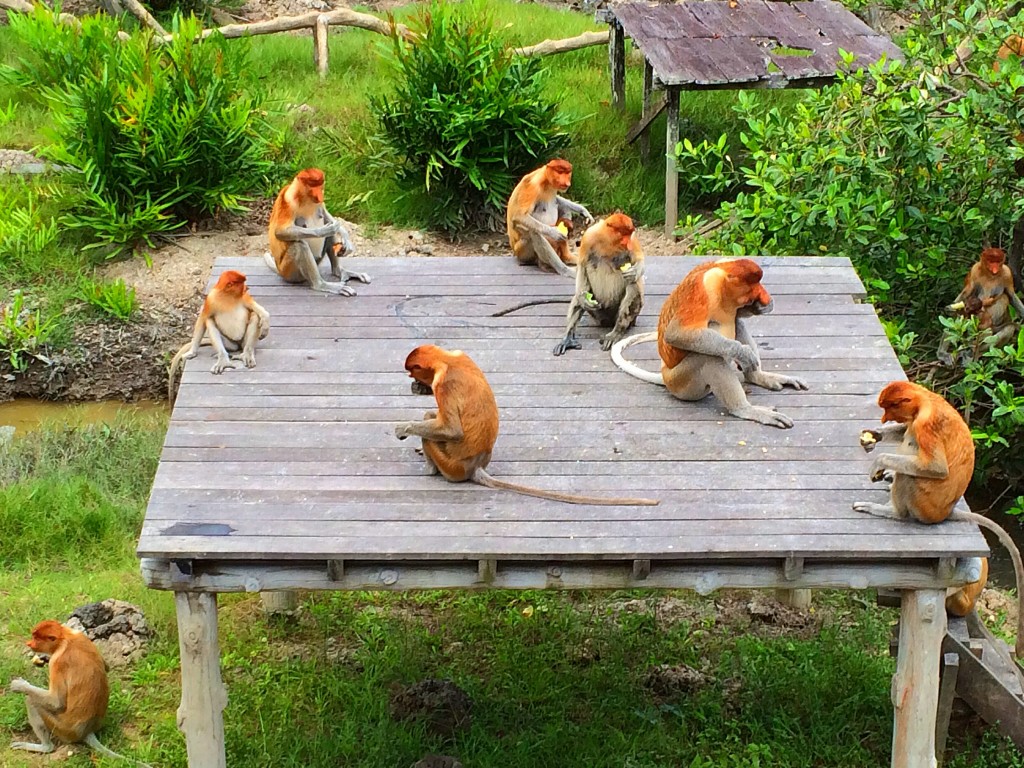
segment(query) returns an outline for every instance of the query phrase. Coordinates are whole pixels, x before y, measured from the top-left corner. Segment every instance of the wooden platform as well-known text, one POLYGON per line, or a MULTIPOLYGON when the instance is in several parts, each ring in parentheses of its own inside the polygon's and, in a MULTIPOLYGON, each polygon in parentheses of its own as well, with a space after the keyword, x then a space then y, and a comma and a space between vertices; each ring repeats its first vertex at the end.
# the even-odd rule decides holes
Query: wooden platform
MULTIPOLYGON (((885 489, 866 480, 871 458, 858 447, 859 429, 878 422, 877 393, 886 382, 904 377, 872 307, 857 301, 864 291, 847 259, 763 258, 766 286, 776 299, 775 313, 749 321, 767 369, 803 376, 810 392, 751 390, 754 404, 776 406, 795 420, 794 429, 780 430, 725 416, 713 399, 687 404, 618 370, 595 341, 601 332, 584 320, 584 349, 555 358, 550 351, 563 332, 566 304, 548 304, 492 316, 529 299, 569 297, 572 282, 518 265, 509 257, 352 259, 348 268, 369 271, 374 281, 353 298, 335 297, 284 284, 257 259, 219 258, 213 275, 232 267, 247 273, 252 293, 271 313, 272 334, 257 349, 257 368, 211 375, 209 350, 186 364, 137 550, 148 585, 177 591, 182 643, 216 620, 207 593, 291 589, 401 589, 431 587, 688 587, 705 593, 720 587, 894 587, 912 591, 932 608, 905 597, 904 627, 939 622, 933 606, 946 586, 962 582, 959 559, 989 552, 977 528, 960 522, 928 527, 863 516, 850 510, 853 500, 884 500, 885 489), (548 502, 424 475, 415 440, 397 441, 394 422, 419 418, 434 400, 412 395, 402 363, 411 348, 427 342, 465 350, 488 375, 501 410, 502 427, 490 469, 494 475, 557 490, 659 497, 659 507, 590 507, 548 502)), ((663 299, 699 258, 649 258, 647 301, 637 331, 653 328, 663 299)), ((935 668, 924 654, 913 660, 936 690, 940 635, 934 639, 935 668)), ((190 767, 223 765, 197 746, 195 760, 190 735, 190 767)), ((657 369, 653 344, 630 349, 650 369, 657 369)))

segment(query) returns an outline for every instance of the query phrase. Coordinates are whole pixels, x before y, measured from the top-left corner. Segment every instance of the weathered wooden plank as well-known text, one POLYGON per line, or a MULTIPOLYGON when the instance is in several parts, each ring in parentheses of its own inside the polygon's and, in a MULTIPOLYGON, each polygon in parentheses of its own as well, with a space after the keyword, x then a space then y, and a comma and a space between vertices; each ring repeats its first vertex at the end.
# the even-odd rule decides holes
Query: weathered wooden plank
MULTIPOLYGON (((849 489, 851 503, 874 489, 866 474, 783 473, 746 471, 746 476, 739 476, 736 471, 720 465, 717 471, 688 474, 636 475, 627 473, 588 476, 551 475, 540 478, 513 475, 502 471, 502 464, 492 465, 493 474, 507 479, 541 485, 544 489, 575 493, 616 491, 633 495, 656 494, 678 489, 716 491, 759 488, 765 491, 795 489, 835 490, 849 489)), ((411 493, 473 494, 483 498, 503 495, 501 491, 486 491, 473 484, 449 483, 442 478, 408 471, 400 475, 295 475, 285 476, 262 474, 238 475, 214 473, 202 483, 204 488, 214 490, 292 491, 301 496, 317 491, 375 494, 381 501, 411 493)), ((188 489, 195 485, 195 477, 180 474, 173 464, 162 464, 154 479, 153 489, 188 489)), ((413 454, 408 465, 411 470, 423 465, 413 454)))
POLYGON ((217 559, 353 559, 439 560, 492 558, 505 559, 563 558, 570 560, 600 560, 613 558, 654 559, 689 557, 702 560, 745 558, 756 559, 791 555, 811 558, 835 557, 838 552, 850 560, 874 558, 891 562, 900 558, 979 556, 989 551, 983 544, 971 551, 965 536, 945 536, 932 533, 909 536, 847 535, 794 535, 751 538, 746 536, 727 537, 687 535, 667 541, 664 537, 604 539, 572 537, 567 532, 564 538, 518 538, 494 536, 485 541, 451 537, 388 537, 326 538, 316 534, 308 537, 262 536, 141 536, 138 548, 139 557, 217 559))
MULTIPOLYGON (((870 516, 864 518, 744 520, 578 520, 571 523, 571 538, 602 539, 611 542, 624 539, 659 539, 676 544, 681 539, 714 539, 724 543, 729 542, 740 550, 747 548, 755 551, 760 547, 752 544, 753 539, 769 541, 797 537, 809 542, 817 538, 817 543, 807 545, 839 554, 826 544, 829 536, 893 536, 897 529, 899 538, 933 538, 942 534, 926 527, 886 520, 870 516), (902 527, 913 527, 912 531, 904 533, 902 527)), ((225 536, 197 536, 210 539, 259 538, 293 538, 358 539, 362 537, 405 539, 424 537, 465 540, 480 548, 491 538, 556 540, 569 537, 565 521, 493 520, 482 521, 388 520, 374 521, 371 534, 364 520, 325 519, 321 520, 278 520, 270 531, 262 520, 224 515, 217 521, 231 529, 225 536)), ((146 521, 141 536, 187 538, 188 519, 175 521, 146 521)))
MULTIPOLYGON (((749 441, 717 444, 710 440, 694 446, 691 442, 683 444, 654 437, 629 442, 627 452, 620 446, 575 446, 573 452, 552 450, 545 455, 535 442, 518 448, 502 438, 491 468, 514 472, 519 464, 551 463, 553 472, 561 471, 561 467, 583 465, 592 468, 566 474, 592 474, 606 472, 610 461, 631 462, 630 468, 641 462, 665 467, 666 472, 686 471, 684 462, 693 460, 701 450, 714 450, 713 459, 720 462, 812 460, 817 461, 860 461, 863 457, 859 446, 854 446, 851 432, 851 443, 844 446, 814 446, 813 458, 808 459, 808 447, 804 445, 777 445, 770 448, 749 441)), ((348 462, 354 473, 359 466, 373 467, 378 464, 409 461, 409 446, 397 440, 390 444, 384 441, 353 446, 347 442, 325 443, 312 447, 287 446, 287 456, 294 461, 336 460, 348 462)), ((280 461, 282 449, 272 445, 250 446, 239 440, 233 445, 169 445, 164 448, 161 461, 280 461)))
MULTIPOLYGON (((420 498, 396 501, 385 505, 373 501, 307 502, 300 505, 269 501, 250 493, 247 501, 233 501, 229 514, 238 519, 268 520, 401 520, 470 521, 517 520, 574 522, 582 519, 616 521, 637 519, 634 508, 602 506, 584 507, 553 502, 499 508, 493 504, 451 503, 420 498)), ((763 491, 746 490, 709 494, 705 490, 676 491, 671 493, 671 505, 665 498, 659 506, 645 509, 643 520, 746 520, 863 518, 862 514, 851 510, 848 491, 830 490, 825 491, 803 490, 768 497, 763 491)), ((185 503, 176 492, 162 491, 155 493, 146 514, 149 521, 183 520, 205 522, 222 520, 228 510, 222 501, 208 499, 197 501, 193 493, 185 503)))

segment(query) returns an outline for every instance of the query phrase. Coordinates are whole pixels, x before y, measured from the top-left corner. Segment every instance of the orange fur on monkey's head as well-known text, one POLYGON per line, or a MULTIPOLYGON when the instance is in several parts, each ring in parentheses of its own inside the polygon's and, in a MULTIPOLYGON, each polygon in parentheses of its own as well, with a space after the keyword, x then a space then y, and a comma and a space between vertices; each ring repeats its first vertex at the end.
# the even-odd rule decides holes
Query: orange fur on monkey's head
POLYGON ((299 172, 295 178, 302 186, 304 192, 318 204, 322 204, 324 200, 324 189, 325 177, 322 170, 315 168, 310 168, 299 172))
POLYGON ((422 384, 431 387, 437 374, 445 365, 445 359, 450 353, 435 345, 421 345, 410 352, 405 362, 405 367, 411 378, 422 384))
POLYGON ((923 387, 906 381, 895 381, 885 386, 879 394, 877 403, 883 410, 882 423, 893 422, 906 424, 915 419, 924 400, 933 393, 923 387))
POLYGON ((617 212, 608 216, 605 220, 605 225, 611 229, 619 236, 621 247, 625 249, 629 248, 630 239, 635 231, 635 227, 631 219, 623 213, 617 212))
POLYGON ((734 260, 720 260, 714 264, 726 273, 726 284, 729 295, 737 308, 755 304, 766 306, 772 302, 772 298, 761 283, 763 271, 757 263, 750 259, 738 259, 734 260))
POLYGON ((243 273, 233 270, 227 270, 220 275, 216 284, 215 288, 224 292, 240 296, 246 291, 246 277, 243 273))
POLYGON ((25 643, 33 652, 49 654, 55 650, 59 642, 69 630, 54 620, 44 620, 36 625, 32 631, 32 638, 25 643))
POLYGON ((1000 248, 991 247, 983 250, 981 254, 981 261, 988 270, 994 275, 999 273, 1005 261, 1006 257, 1005 251, 1000 248))

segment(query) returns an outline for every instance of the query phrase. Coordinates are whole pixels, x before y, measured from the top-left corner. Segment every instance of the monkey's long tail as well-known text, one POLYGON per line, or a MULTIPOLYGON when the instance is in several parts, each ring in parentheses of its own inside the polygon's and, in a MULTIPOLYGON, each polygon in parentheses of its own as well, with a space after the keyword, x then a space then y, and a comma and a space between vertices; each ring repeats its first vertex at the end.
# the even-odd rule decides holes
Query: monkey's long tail
POLYGON ((472 479, 479 484, 494 489, 501 489, 513 491, 528 496, 575 504, 585 504, 607 506, 656 506, 661 502, 655 499, 641 498, 590 497, 545 490, 500 480, 490 476, 483 468, 476 468, 472 479))
POLYGON ((109 749, 100 742, 94 733, 90 733, 84 740, 87 745, 95 751, 107 757, 118 759, 134 763, 142 768, 152 768, 152 766, 137 760, 119 754, 109 749))
MULTIPOLYGON (((955 519, 968 520, 995 533, 1004 547, 1010 555, 1014 567, 1018 599, 1020 602, 1022 586, 1024 588, 1024 564, 1017 546, 1007 532, 995 522, 977 513, 962 511, 957 510, 950 516, 955 519)), ((1016 641, 1014 650, 1018 660, 1024 660, 1024 613, 1018 604, 1018 611, 1019 615, 1016 641)))
POLYGON ((616 365, 625 372, 643 381, 665 387, 661 374, 648 371, 625 359, 622 354, 624 349, 635 344, 657 341, 657 332, 646 332, 648 333, 636 334, 619 340, 611 349, 611 356, 616 365))
POLYGON ((539 299, 526 301, 505 309, 492 313, 489 317, 501 317, 528 307, 552 304, 568 304, 572 299, 564 298, 559 298, 539 299))

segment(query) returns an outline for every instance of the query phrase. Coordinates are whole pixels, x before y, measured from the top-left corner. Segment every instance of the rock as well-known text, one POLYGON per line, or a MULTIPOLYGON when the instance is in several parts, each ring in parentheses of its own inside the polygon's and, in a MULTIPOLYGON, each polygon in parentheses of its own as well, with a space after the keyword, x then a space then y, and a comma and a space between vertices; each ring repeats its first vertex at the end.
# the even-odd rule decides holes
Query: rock
POLYGON ((98 603, 92 603, 76 609, 66 623, 68 627, 83 632, 94 642, 109 666, 114 667, 125 666, 140 658, 154 634, 140 609, 133 604, 113 599, 108 599, 98 603))
POLYGON ((391 715, 394 720, 423 722, 432 733, 446 738, 468 729, 471 721, 471 711, 472 703, 468 694, 452 682, 447 680, 427 679, 403 688, 392 694, 390 704, 391 715))
POLYGON ((705 687, 711 682, 711 678, 706 674, 698 670, 683 664, 675 665, 662 664, 650 668, 647 672, 644 682, 645 687, 657 696, 666 697, 675 697, 694 693, 705 687))

